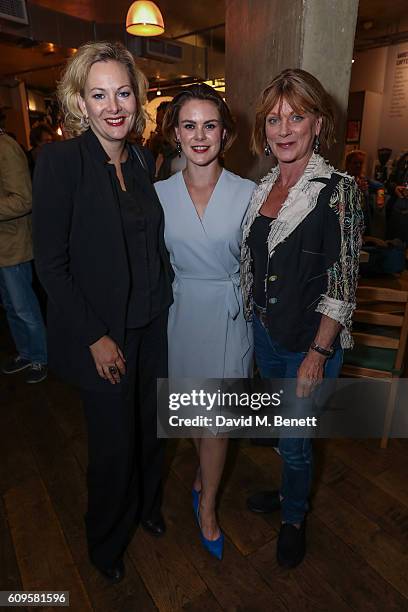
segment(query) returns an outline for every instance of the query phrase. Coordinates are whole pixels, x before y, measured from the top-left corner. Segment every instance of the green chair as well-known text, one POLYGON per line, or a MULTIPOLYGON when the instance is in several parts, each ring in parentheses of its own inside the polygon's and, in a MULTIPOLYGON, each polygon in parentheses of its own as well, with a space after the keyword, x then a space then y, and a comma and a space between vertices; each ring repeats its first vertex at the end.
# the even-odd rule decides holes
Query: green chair
MULTIPOLYGON (((353 336, 355 344, 354 349, 345 351, 342 375, 346 377, 380 378, 392 382, 402 376, 404 370, 408 330, 408 291, 384 287, 368 286, 360 286, 357 290, 357 306, 353 318, 354 325, 353 336)), ((383 436, 381 442, 381 448, 386 448, 393 415, 397 388, 397 384, 391 384, 385 415, 383 436)))

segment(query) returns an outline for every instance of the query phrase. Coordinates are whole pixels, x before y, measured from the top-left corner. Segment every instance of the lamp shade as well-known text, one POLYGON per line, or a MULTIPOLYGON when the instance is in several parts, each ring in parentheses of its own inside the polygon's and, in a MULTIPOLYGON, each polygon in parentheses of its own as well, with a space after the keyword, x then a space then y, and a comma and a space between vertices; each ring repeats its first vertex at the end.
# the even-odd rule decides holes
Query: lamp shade
POLYGON ((164 32, 164 23, 163 18, 159 9, 154 2, 147 0, 138 0, 133 2, 128 10, 126 20, 126 30, 129 34, 139 36, 153 36, 161 34, 164 32))

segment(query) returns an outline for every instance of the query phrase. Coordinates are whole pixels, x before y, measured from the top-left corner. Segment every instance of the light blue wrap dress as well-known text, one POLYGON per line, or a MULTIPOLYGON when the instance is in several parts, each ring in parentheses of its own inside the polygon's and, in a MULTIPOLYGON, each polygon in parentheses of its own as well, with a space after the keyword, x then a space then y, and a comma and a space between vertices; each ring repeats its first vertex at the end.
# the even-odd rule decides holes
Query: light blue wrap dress
POLYGON ((165 240, 175 274, 173 285, 174 301, 170 309, 168 328, 169 354, 169 378, 241 378, 251 376, 253 348, 252 324, 245 321, 239 274, 243 222, 255 183, 223 169, 209 201, 202 219, 198 215, 185 183, 182 171, 155 185, 165 216, 165 240))

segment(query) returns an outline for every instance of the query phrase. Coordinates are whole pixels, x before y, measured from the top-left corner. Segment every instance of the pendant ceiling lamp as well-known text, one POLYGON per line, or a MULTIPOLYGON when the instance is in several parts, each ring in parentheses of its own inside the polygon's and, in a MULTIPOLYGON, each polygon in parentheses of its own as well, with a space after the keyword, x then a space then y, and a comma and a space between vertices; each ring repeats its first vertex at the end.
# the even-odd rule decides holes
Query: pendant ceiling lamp
POLYGON ((126 30, 129 34, 137 36, 153 36, 161 34, 164 32, 164 23, 162 15, 158 7, 154 2, 147 0, 138 0, 132 3, 127 13, 126 22, 126 30))

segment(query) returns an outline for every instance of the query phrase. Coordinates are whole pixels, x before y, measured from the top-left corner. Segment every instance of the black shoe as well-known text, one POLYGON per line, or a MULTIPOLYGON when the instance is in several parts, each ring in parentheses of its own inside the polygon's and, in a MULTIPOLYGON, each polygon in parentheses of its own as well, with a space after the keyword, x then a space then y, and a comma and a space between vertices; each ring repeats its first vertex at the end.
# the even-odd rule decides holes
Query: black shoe
POLYGON ((121 559, 116 565, 111 568, 103 568, 98 566, 94 564, 96 568, 107 580, 113 584, 118 583, 122 581, 125 575, 125 569, 123 560, 121 559))
POLYGON ((26 359, 21 357, 18 355, 3 363, 1 370, 3 374, 13 374, 21 371, 31 366, 31 360, 26 359))
POLYGON ((166 525, 164 520, 161 514, 158 518, 154 519, 141 520, 141 525, 144 530, 150 534, 156 537, 161 537, 165 534, 166 530, 166 525))
POLYGON ((41 382, 47 378, 48 370, 47 365, 36 363, 31 363, 28 372, 25 382, 29 384, 33 384, 41 382))
POLYGON ((281 505, 279 491, 275 490, 273 491, 261 491, 254 494, 247 498, 247 506, 250 511, 257 513, 271 513, 280 509, 281 505))
POLYGON ((305 531, 305 520, 301 524, 299 529, 293 525, 288 523, 282 524, 280 529, 277 546, 277 561, 280 566, 288 568, 293 568, 301 563, 305 555, 306 550, 305 531))

